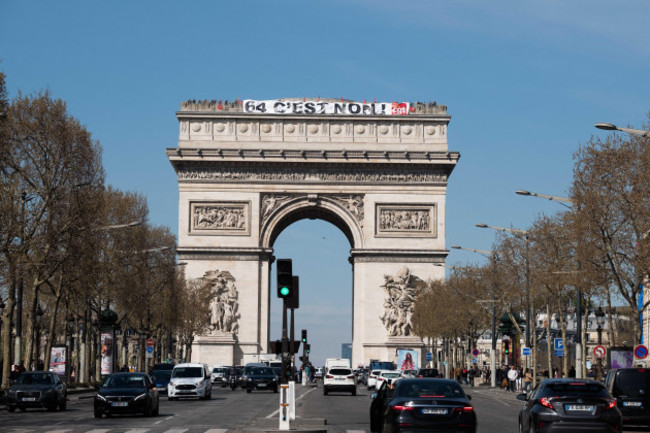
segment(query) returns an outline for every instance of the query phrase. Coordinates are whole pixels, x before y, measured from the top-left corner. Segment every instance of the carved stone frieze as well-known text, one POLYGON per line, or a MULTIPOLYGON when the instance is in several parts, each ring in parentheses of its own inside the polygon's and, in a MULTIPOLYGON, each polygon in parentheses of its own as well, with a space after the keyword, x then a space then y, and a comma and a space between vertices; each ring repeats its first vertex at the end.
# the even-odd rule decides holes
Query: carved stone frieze
POLYGON ((380 317, 390 336, 408 336, 413 334, 412 318, 414 309, 414 304, 418 289, 422 286, 423 282, 419 277, 412 275, 410 270, 406 266, 397 271, 394 275, 384 275, 385 284, 381 286, 386 293, 386 297, 384 301, 384 312, 380 317))
POLYGON ((363 171, 358 168, 309 168, 303 166, 289 167, 250 167, 232 168, 224 167, 195 169, 183 167, 178 172, 178 181, 183 182, 277 182, 335 183, 362 183, 440 184, 446 183, 447 175, 445 170, 428 167, 420 169, 416 168, 401 167, 392 172, 388 170, 373 170, 363 171))
POLYGON ((276 210, 283 204, 292 199, 296 197, 296 195, 288 194, 263 194, 260 201, 261 205, 260 215, 261 225, 263 225, 266 221, 272 214, 276 210))
POLYGON ((378 204, 376 206, 376 235, 379 237, 436 237, 436 204, 378 204))
POLYGON ((250 202, 190 202, 190 222, 189 233, 193 234, 242 235, 246 235, 250 234, 250 202))

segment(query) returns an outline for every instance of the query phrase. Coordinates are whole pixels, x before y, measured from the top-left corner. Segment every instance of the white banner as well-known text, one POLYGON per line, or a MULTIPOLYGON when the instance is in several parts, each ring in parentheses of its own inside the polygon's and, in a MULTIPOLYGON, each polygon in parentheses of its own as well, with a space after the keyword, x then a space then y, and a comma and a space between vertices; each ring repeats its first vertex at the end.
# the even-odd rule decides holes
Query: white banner
POLYGON ((361 103, 357 102, 333 102, 309 101, 291 101, 269 100, 262 101, 252 100, 243 100, 243 109, 244 113, 263 114, 327 114, 350 115, 407 115, 410 111, 410 103, 385 102, 361 103))

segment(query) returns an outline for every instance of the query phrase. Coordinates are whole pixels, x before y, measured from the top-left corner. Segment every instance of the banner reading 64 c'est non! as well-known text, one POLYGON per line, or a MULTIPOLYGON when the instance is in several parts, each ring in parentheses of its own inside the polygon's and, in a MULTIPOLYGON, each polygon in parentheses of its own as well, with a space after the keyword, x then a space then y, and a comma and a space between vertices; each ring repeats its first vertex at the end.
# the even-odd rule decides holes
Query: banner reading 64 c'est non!
POLYGON ((352 102, 340 102, 302 101, 266 100, 262 101, 254 100, 243 100, 243 110, 245 113, 262 114, 322 114, 355 115, 407 115, 410 111, 410 104, 405 102, 404 103, 392 102, 374 102, 370 103, 352 102))

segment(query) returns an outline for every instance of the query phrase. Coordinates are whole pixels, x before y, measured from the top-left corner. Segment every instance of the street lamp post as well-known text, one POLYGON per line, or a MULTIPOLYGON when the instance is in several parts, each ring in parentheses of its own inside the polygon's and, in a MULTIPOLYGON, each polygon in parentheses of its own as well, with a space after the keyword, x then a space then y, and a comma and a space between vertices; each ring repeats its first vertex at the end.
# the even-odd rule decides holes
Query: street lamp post
POLYGON ((594 126, 599 129, 603 130, 614 131, 618 131, 625 132, 631 134, 640 135, 644 137, 650 137, 650 131, 619 127, 615 125, 608 123, 596 123, 594 126))
MULTIPOLYGON (((605 322, 604 318, 605 314, 600 305, 595 314, 596 318, 597 327, 597 331, 598 345, 602 345, 602 334, 603 326, 605 322)), ((599 356, 597 366, 598 364, 596 379, 600 380, 601 376, 602 368, 602 358, 599 356)))
POLYGON ((496 255, 489 251, 476 249, 466 248, 456 245, 452 245, 451 248, 464 250, 477 253, 491 260, 493 276, 492 307, 492 312, 491 335, 492 339, 491 343, 491 387, 496 387, 496 274, 496 267, 497 259, 496 255))
MULTIPOLYGON (((582 312, 581 312, 583 296, 582 295, 582 290, 579 284, 578 284, 576 296, 576 328, 575 351, 576 374, 576 378, 582 378, 584 370, 582 352, 582 312)), ((530 196, 544 198, 554 201, 572 210, 574 202, 570 199, 565 197, 548 195, 535 193, 525 190, 517 190, 515 194, 526 196, 530 196)), ((578 263, 578 271, 580 271, 581 267, 579 260, 578 263)))
MULTIPOLYGON (((511 234, 524 236, 526 249, 525 250, 525 285, 526 307, 526 320, 525 341, 526 347, 531 347, 531 338, 530 334, 531 326, 530 287, 530 275, 529 252, 530 243, 529 242, 528 231, 519 229, 499 227, 488 225, 483 223, 478 223, 474 226, 481 228, 489 228, 495 230, 511 233, 511 234)), ((527 367, 529 367, 528 362, 528 356, 526 359, 527 367)))

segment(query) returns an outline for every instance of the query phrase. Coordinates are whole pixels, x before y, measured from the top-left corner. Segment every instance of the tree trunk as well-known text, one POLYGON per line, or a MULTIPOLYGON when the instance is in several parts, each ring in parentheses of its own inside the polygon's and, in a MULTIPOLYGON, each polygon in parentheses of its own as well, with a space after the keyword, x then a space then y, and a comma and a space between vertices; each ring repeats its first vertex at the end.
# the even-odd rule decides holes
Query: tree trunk
POLYGON ((553 348, 551 340, 551 323, 550 306, 548 303, 546 307, 547 317, 547 357, 549 377, 552 377, 553 364, 552 361, 552 352, 553 348))
POLYGON ((13 282, 9 285, 9 289, 7 295, 7 302, 2 317, 2 327, 1 331, 2 335, 2 357, 3 361, 2 366, 2 389, 6 391, 9 387, 9 375, 11 370, 12 360, 11 353, 12 355, 11 344, 12 344, 11 331, 12 318, 14 314, 15 304, 15 285, 13 282))
MULTIPOLYGON (((51 352, 54 341, 56 337, 56 330, 57 314, 59 305, 61 300, 61 296, 56 296, 53 310, 50 319, 48 326, 48 336, 47 343, 45 349, 44 363, 44 367, 45 371, 48 371, 50 367, 50 361, 51 352)), ((66 361, 67 363, 70 354, 66 352, 66 361)))

